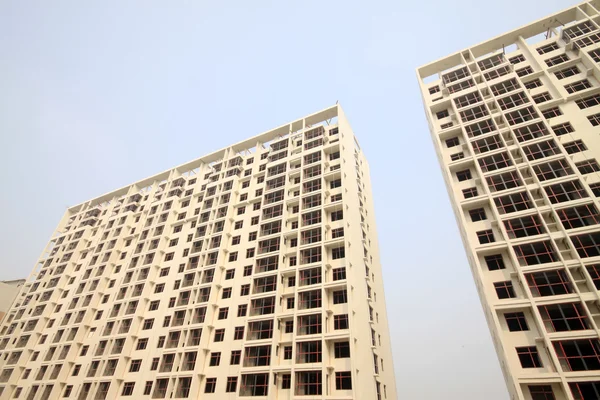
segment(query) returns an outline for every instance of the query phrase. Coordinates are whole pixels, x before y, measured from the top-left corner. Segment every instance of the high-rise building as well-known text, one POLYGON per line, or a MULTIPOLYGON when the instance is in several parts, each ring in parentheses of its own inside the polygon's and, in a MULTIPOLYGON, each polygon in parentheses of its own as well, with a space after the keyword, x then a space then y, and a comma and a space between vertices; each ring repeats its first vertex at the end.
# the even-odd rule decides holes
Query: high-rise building
POLYGON ((533 400, 600 400, 600 215, 599 211, 600 175, 600 1, 590 1, 573 7, 421 67, 417 71, 431 134, 470 264, 511 398, 533 400))
POLYGON ((339 399, 396 399, 396 393, 368 164, 340 106, 334 106, 68 209, 0 330, 0 398, 49 399, 181 398, 224 399, 255 397, 269 399, 316 398, 339 399))

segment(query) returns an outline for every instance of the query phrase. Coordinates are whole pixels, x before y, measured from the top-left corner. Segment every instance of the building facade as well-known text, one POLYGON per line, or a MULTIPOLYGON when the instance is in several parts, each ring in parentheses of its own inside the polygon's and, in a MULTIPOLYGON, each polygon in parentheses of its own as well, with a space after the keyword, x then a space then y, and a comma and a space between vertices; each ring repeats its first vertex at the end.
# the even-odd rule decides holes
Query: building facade
POLYGON ((68 209, 0 330, 0 399, 53 399, 176 398, 229 399, 253 397, 268 399, 321 398, 334 399, 396 399, 396 395, 368 164, 339 105, 334 106, 172 169, 68 209))
POLYGON ((16 297, 19 293, 22 286, 25 282, 25 279, 18 279, 20 280, 0 281, 0 324, 6 314, 10 309, 16 297))
POLYGON ((587 400, 600 398, 600 207, 600 67, 600 1, 583 3, 419 68, 417 72, 431 134, 466 251, 511 398, 533 400, 587 400))

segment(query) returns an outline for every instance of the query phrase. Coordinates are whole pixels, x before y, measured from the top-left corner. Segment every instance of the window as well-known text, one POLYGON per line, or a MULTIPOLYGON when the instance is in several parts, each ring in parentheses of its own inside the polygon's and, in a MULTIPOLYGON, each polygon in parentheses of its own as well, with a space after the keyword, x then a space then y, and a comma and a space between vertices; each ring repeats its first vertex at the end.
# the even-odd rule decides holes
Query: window
POLYGON ((555 270, 551 271, 545 271, 527 274, 525 275, 527 282, 534 297, 542 297, 572 293, 571 285, 564 270, 555 270))
POLYGON ((291 374, 283 374, 282 377, 282 382, 281 389, 290 389, 291 387, 291 374))
POLYGON ((267 373, 262 373, 260 374, 242 374, 241 381, 241 386, 239 394, 240 397, 247 396, 268 396, 269 374, 267 373))
POLYGON ((573 172, 566 159, 561 159, 547 163, 535 165, 533 169, 537 176, 540 181, 544 181, 561 177, 569 175, 573 173, 573 172))
POLYGON ((600 104, 600 94, 597 94, 583 99, 577 100, 576 99, 576 103, 580 109, 584 109, 592 107, 597 105, 600 104))
POLYGON ((238 377, 236 376, 234 377, 228 377, 227 379, 226 392, 228 393, 232 392, 236 392, 237 388, 237 381, 238 377))
POLYGON ((600 264, 594 264, 596 265, 592 265, 585 267, 592 278, 592 280, 597 290, 600 290, 600 264))
POLYGON ((600 344, 598 339, 583 339, 581 340, 572 340, 558 341, 553 343, 556 352, 561 364, 563 371, 581 371, 600 370, 600 344))
POLYGON ((458 137, 452 137, 454 138, 447 139, 445 142, 447 147, 449 148, 457 146, 460 144, 458 137))
POLYGON ((523 312, 514 312, 512 313, 506 313, 504 314, 506 322, 510 332, 521 331, 529 331, 525 316, 523 312))
POLYGON ((224 339, 225 329, 219 329, 215 330, 214 342, 222 342, 224 339))
POLYGON ((459 182, 467 180, 472 179, 472 176, 470 170, 467 169, 467 170, 460 171, 456 173, 457 178, 459 182))
POLYGON ((542 111, 542 114, 545 119, 549 119, 562 115, 562 111, 558 108, 560 107, 555 107, 542 111))
POLYGON ((492 93, 496 96, 498 96, 507 93, 516 89, 520 87, 516 80, 517 79, 512 78, 514 79, 507 80, 491 86, 492 93))
POLYGON ((600 125, 600 113, 592 115, 591 115, 587 117, 592 126, 596 126, 600 125))
POLYGON ((207 378, 206 380, 205 391, 203 392, 208 393, 214 393, 216 389, 216 384, 217 378, 207 378))
POLYGON ((447 84, 464 78, 471 75, 470 74, 467 68, 467 67, 463 67, 454 71, 449 72, 442 76, 443 82, 447 84))
POLYGON ((584 258, 591 257, 600 256, 600 232, 595 232, 593 233, 570 237, 580 257, 584 258))
POLYGON ((344 219, 343 218, 343 210, 337 210, 339 211, 335 211, 331 212, 331 220, 332 222, 340 220, 344 219))
POLYGON ((485 134, 495 130, 495 126, 491 119, 487 119, 489 120, 485 120, 469 125, 465 126, 465 130, 470 138, 485 134))
POLYGON ((220 364, 221 354, 220 352, 212 352, 210 358, 209 366, 217 366, 220 364))
POLYGON ((576 181, 571 181, 548 186, 544 188, 552 204, 554 204, 583 198, 588 197, 587 193, 578 180, 574 180, 576 181))
POLYGON ((240 326, 242 327, 235 327, 234 336, 234 340, 242 340, 244 335, 244 326, 240 326))
POLYGON ((143 330, 147 330, 152 329, 154 321, 154 319, 145 319, 143 323, 143 330))
POLYGON ((293 321, 286 321, 285 324, 284 332, 287 333, 293 333, 293 329, 294 325, 293 321))
POLYGON ((504 190, 520 186, 522 186, 522 182, 517 172, 515 171, 511 171, 502 174, 486 177, 486 181, 490 189, 490 191, 495 192, 504 190))
POLYGON ((331 234, 331 238, 334 239, 342 237, 344 237, 344 228, 342 227, 343 228, 338 228, 332 229, 331 234))
POLYGON ((498 134, 493 136, 489 137, 476 141, 472 143, 475 153, 479 154, 491 151, 503 147, 503 145, 498 134))
POLYGON ((502 110, 507 110, 521 105, 530 102, 524 92, 519 92, 509 96, 498 99, 498 104, 502 110))
POLYGON ((557 260, 556 255, 550 242, 548 241, 542 241, 544 242, 528 243, 522 245, 514 246, 515 253, 520 262, 520 265, 535 265, 545 263, 553 262, 557 260))
POLYGON ((336 386, 336 390, 350 390, 352 389, 352 385, 351 372, 349 371, 345 371, 341 372, 336 372, 335 374, 336 386))
POLYGON ((428 90, 430 94, 434 94, 440 91, 440 88, 437 84, 436 86, 430 87, 428 90))
POLYGON ((557 79, 561 80, 571 76, 573 76, 580 73, 580 71, 578 67, 577 66, 573 66, 557 72, 556 71, 555 75, 557 79))
POLYGON ((152 390, 153 382, 151 381, 146 381, 145 387, 144 390, 144 395, 150 395, 152 390))
POLYGON ((512 282, 510 281, 505 281, 501 282, 495 282, 494 285, 498 298, 501 299, 512 298, 516 297, 513 287, 512 282))
POLYGON ((521 364, 522 368, 541 368, 542 366, 537 350, 538 349, 534 346, 529 347, 516 347, 517 354, 521 364))
POLYGON ((514 125, 522 123, 539 117, 533 107, 527 107, 523 108, 504 114, 509 124, 510 125, 514 125))
POLYGON ((437 119, 441 119, 445 118, 449 116, 448 110, 443 110, 436 113, 436 115, 437 119))
POLYGON ((513 164, 508 155, 509 154, 505 152, 486 157, 478 160, 478 161, 483 172, 489 172, 509 166, 513 164))
POLYGON ((241 286, 240 295, 240 296, 244 296, 249 295, 250 289, 250 284, 245 284, 241 286))
MULTIPOLYGON (((589 21, 585 21, 581 23, 566 29, 564 29, 563 34, 565 38, 569 39, 573 39, 577 37, 582 36, 595 30, 595 26, 589 21)), ((568 44, 569 40, 566 40, 568 44)))
POLYGON ((486 263, 488 270, 491 271, 505 269, 505 267, 502 256, 498 254, 497 255, 493 255, 485 256, 484 259, 486 263))
POLYGON ((509 62, 514 65, 525 61, 525 57, 521 54, 518 55, 513 57, 509 59, 509 62))
POLYGON ((349 342, 338 342, 334 343, 334 354, 335 358, 349 358, 350 356, 350 347, 349 342))
POLYGON ((594 172, 600 171, 600 166, 595 159, 590 159, 592 160, 586 160, 575 164, 581 174, 588 174, 594 172))
POLYGON ((540 221, 539 217, 537 215, 533 215, 515 219, 504 221, 504 224, 507 231, 508 236, 512 239, 541 234, 545 232, 544 228, 540 221))
POLYGON ((123 387, 122 396, 131 396, 133 393, 135 382, 126 382, 123 387))
POLYGON ((241 350, 235 350, 231 351, 230 361, 230 365, 238 365, 240 364, 241 354, 241 350))
POLYGON ((559 304, 553 304, 545 306, 538 306, 539 310, 545 325, 549 332, 556 332, 573 331, 589 329, 590 325, 580 303, 563 303, 559 304))
POLYGON ((583 142, 582 140, 574 140, 576 141, 566 143, 565 142, 564 147, 568 154, 572 154, 584 151, 588 150, 587 149, 587 148, 583 142))
POLYGON ((228 307, 222 307, 224 308, 220 308, 218 314, 218 319, 220 320, 227 319, 228 315, 228 307))
POLYGON ((495 242, 495 239, 492 230, 483 230, 485 231, 480 231, 476 233, 480 244, 485 244, 495 242))
POLYGON ((344 304, 348 302, 348 297, 346 288, 342 290, 336 291, 333 292, 333 303, 336 304, 344 304))
POLYGON ((141 366, 142 360, 140 359, 136 360, 132 360, 130 364, 129 372, 139 372, 141 366))
POLYGON ((334 330, 350 329, 349 328, 348 314, 343 314, 341 315, 334 315, 334 330))
POLYGON ((250 265, 251 266, 245 266, 243 272, 243 276, 248 276, 252 275, 252 268, 254 268, 250 265))
POLYGON ((484 105, 480 105, 459 112, 460 117, 463 122, 466 122, 481 118, 489 114, 487 109, 484 105))
POLYGON ((224 288, 223 291, 222 295, 222 299, 227 299, 231 297, 232 289, 231 287, 227 288, 224 288))
POLYGON ((585 79, 566 85, 565 86, 565 90, 570 94, 587 89, 592 87, 591 83, 586 79, 585 79))
POLYGON ((308 396, 312 395, 320 396, 322 393, 322 373, 319 369, 319 371, 310 371, 296 372, 296 383, 295 396, 308 396))
POLYGON ((569 61, 569 57, 565 54, 561 54, 561 55, 556 56, 545 60, 545 62, 549 67, 563 63, 567 61, 569 61))
POLYGON ((536 49, 539 54, 542 55, 549 52, 556 50, 559 48, 558 44, 555 42, 552 43, 541 47, 540 47, 536 49))
POLYGON ((509 66, 503 66, 503 67, 496 69, 486 73, 484 73, 484 78, 487 80, 491 80, 505 75, 511 72, 511 70, 509 66))
POLYGON ((336 248, 332 249, 332 259, 338 259, 345 258, 345 248, 343 247, 338 247, 340 248, 336 248))
POLYGON ((481 70, 485 70, 493 67, 499 65, 504 62, 504 58, 503 54, 498 54, 484 60, 478 62, 478 64, 481 70))
POLYGON ((246 316, 247 312, 247 304, 242 304, 244 305, 238 305, 238 311, 237 315, 238 317, 242 317, 246 316))
POLYGON ((557 212, 562 223, 566 230, 587 226, 594 225, 600 223, 600 215, 593 204, 586 205, 570 208, 558 210, 557 212))
POLYGON ((306 250, 301 250, 300 257, 301 257, 300 264, 302 265, 306 264, 319 262, 322 260, 321 247, 314 247, 316 248, 304 249, 306 250))
POLYGON ((292 358, 292 346, 284 346, 283 351, 283 359, 286 360, 291 360, 292 358))
POLYGON ((567 123, 560 124, 552 127, 551 128, 556 135, 560 136, 565 134, 574 132, 574 129, 571 124, 567 122, 567 123))
MULTIPOLYGON (((575 400, 592 400, 600 398, 600 382, 595 381, 593 382, 577 382, 569 383, 570 389, 572 393, 575 400)), ((554 400, 553 396, 550 400, 554 400)))
POLYGON ((542 86, 542 81, 541 83, 540 79, 535 79, 533 80, 528 82, 524 84, 525 88, 530 89, 530 90, 538 87, 542 86))
POLYGON ((546 102, 552 100, 552 96, 547 92, 546 92, 532 96, 532 98, 536 104, 538 104, 546 102))
POLYGON ((475 197, 478 195, 477 189, 475 188, 470 188, 462 190, 464 198, 466 199, 470 198, 475 197))
POLYGON ((531 74, 534 72, 532 68, 530 66, 526 66, 526 67, 519 69, 515 71, 518 76, 521 77, 531 74))

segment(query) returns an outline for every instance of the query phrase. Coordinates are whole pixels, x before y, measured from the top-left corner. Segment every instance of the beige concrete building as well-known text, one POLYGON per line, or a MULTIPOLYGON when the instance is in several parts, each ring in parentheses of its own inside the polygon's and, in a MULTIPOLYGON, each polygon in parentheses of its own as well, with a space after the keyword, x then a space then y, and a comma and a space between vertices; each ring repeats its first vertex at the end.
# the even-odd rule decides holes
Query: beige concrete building
POLYGON ((578 5, 417 69, 430 130, 477 287, 510 394, 512 399, 543 400, 600 400, 600 216, 599 212, 600 176, 600 0, 578 5))
POLYGON ((369 174, 367 162, 339 105, 334 106, 208 155, 68 209, 22 291, 21 296, 0 328, 0 399, 58 399, 173 398, 230 399, 252 397, 268 399, 396 399, 396 393, 369 174))
POLYGON ((23 279, 18 280, 0 281, 0 324, 6 314, 11 308, 16 297, 19 293, 21 288, 26 281, 27 280, 23 279))

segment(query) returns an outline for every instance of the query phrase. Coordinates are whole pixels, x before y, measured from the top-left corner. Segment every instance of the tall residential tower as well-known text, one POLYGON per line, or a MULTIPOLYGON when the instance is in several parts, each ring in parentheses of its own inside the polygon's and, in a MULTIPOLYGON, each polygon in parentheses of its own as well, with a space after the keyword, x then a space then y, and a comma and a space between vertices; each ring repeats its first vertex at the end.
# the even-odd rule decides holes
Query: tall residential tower
POLYGON ((431 134, 470 264, 511 398, 533 400, 600 400, 600 202, 600 73, 600 1, 591 0, 417 69, 431 134))
POLYGON ((396 395, 368 164, 339 105, 327 109, 68 209, 0 329, 0 399, 71 399, 231 399, 251 397, 266 399, 396 399, 396 395))

